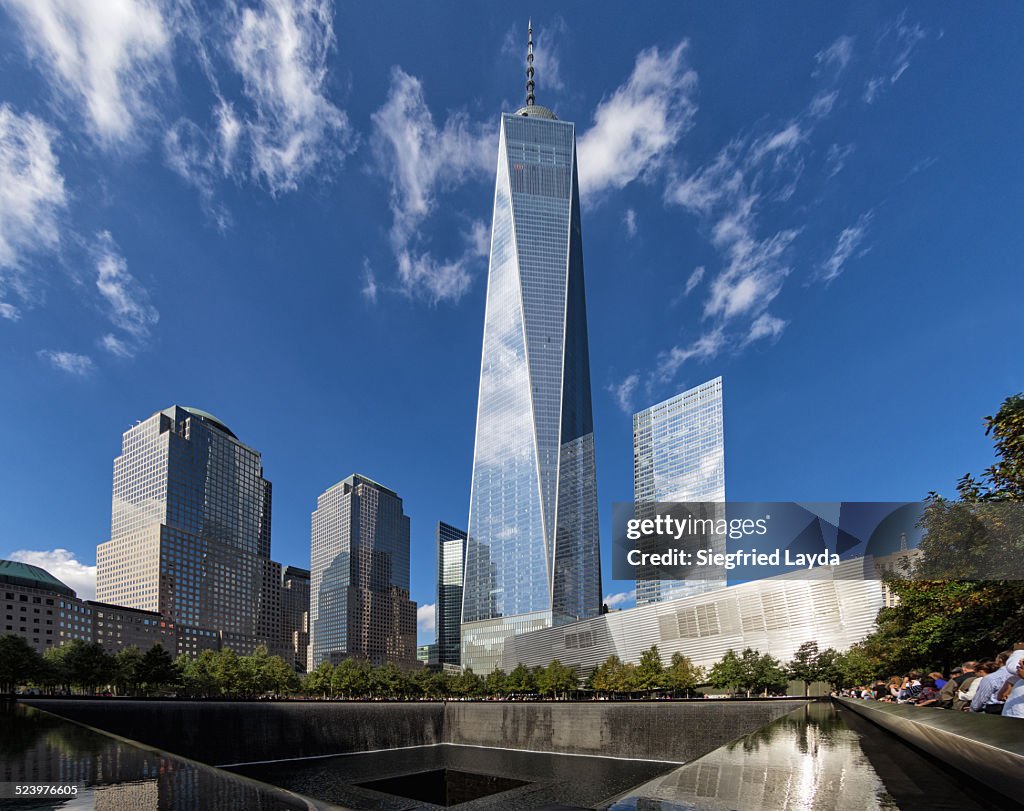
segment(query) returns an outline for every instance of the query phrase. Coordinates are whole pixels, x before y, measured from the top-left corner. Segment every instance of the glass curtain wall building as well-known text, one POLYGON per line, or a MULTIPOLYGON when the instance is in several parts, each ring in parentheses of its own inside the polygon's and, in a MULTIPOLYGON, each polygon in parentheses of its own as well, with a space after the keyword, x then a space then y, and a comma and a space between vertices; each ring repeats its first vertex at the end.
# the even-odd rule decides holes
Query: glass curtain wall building
POLYGON ((459 665, 461 661, 461 620, 466 532, 439 520, 436 533, 438 582, 436 610, 437 646, 437 660, 439 664, 459 665))
POLYGON ((282 610, 282 648, 285 659, 299 672, 305 672, 309 641, 310 571, 287 565, 282 572, 281 590, 282 610))
POLYGON ((402 499, 393 491, 361 475, 353 474, 320 495, 312 519, 310 598, 310 671, 326 660, 334 664, 346 658, 362 659, 378 665, 390 662, 414 668, 416 659, 416 604, 409 600, 410 560, 410 520, 404 513, 402 499))
POLYGON ((599 613, 601 596, 597 500, 576 147, 573 123, 558 120, 552 111, 534 103, 531 34, 527 105, 501 118, 463 594, 462 665, 484 674, 500 665, 503 642, 508 636, 599 613))
POLYGON ((133 426, 123 434, 122 453, 114 461, 111 539, 97 547, 97 599, 102 602, 159 613, 177 626, 178 652, 194 655, 204 649, 231 648, 241 655, 251 653, 258 644, 266 644, 274 654, 280 650, 280 565, 270 560, 271 483, 263 477, 260 453, 242 443, 222 421, 200 409, 172 406, 133 426))
MULTIPOLYGON (((633 418, 634 442, 634 498, 637 517, 643 518, 645 511, 655 512, 657 503, 674 502, 725 502, 723 417, 722 408, 722 378, 718 377, 635 414, 633 418)), ((638 606, 693 595, 725 585, 723 580, 649 580, 636 582, 636 601, 638 606)), ((712 536, 709 540, 714 545, 720 543, 724 552, 724 538, 712 536)))

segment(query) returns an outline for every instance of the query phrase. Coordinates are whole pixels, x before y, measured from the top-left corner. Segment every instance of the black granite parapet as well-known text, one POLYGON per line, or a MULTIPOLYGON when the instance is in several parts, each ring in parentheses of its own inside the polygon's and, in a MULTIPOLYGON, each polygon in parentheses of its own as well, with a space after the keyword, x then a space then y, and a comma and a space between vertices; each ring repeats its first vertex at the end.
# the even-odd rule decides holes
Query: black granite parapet
POLYGON ((808 702, 802 699, 663 702, 519 702, 450 703, 446 706, 444 731, 446 743, 525 750, 685 762, 701 756, 737 738, 751 733, 808 702))
POLYGON ((23 702, 76 722, 212 765, 223 765, 438 744, 443 742, 444 705, 439 702, 385 703, 363 702, 265 702, 41 699, 23 702))
POLYGON ((420 702, 396 703, 350 702, 256 702, 36 699, 25 701, 62 717, 216 766, 430 745, 444 743, 531 751, 686 762, 753 731, 807 703, 802 699, 784 700, 657 702, 420 702))
POLYGON ((871 701, 839 698, 835 701, 952 768, 963 773, 1019 803, 1024 793, 1024 721, 1014 718, 871 701))

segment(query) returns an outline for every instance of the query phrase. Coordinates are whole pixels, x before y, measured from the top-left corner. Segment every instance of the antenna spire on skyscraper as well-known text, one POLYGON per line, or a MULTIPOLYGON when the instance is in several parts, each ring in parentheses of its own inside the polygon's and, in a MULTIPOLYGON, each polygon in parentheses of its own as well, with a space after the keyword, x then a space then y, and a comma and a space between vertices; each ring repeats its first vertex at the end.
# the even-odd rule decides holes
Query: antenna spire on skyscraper
POLYGON ((535 89, 533 59, 534 61, 533 45, 532 18, 528 20, 528 40, 527 63, 527 81, 526 85, 527 91, 526 102, 526 106, 531 106, 535 104, 534 87, 535 89))

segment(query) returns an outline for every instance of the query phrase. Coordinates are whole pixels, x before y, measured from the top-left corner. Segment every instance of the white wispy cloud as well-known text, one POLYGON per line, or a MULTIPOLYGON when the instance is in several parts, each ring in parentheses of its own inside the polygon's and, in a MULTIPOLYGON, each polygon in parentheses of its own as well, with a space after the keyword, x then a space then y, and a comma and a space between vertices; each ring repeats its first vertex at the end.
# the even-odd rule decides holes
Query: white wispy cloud
POLYGON ((75 376, 84 377, 91 373, 95 367, 93 360, 88 356, 61 350, 40 350, 37 354, 42 359, 50 363, 54 368, 75 376))
POLYGON ((910 57, 917 45, 928 36, 928 31, 916 23, 911 24, 906 21, 907 12, 903 11, 896 21, 884 28, 878 39, 877 46, 879 50, 887 52, 889 56, 888 67, 886 71, 872 77, 866 82, 862 97, 866 104, 871 104, 890 86, 896 83, 910 66, 910 57))
POLYGON ((141 347, 150 336, 151 329, 159 320, 159 311, 149 303, 148 293, 129 272, 127 263, 110 233, 103 231, 98 233, 90 250, 96 273, 96 287, 106 304, 108 318, 114 326, 124 331, 128 337, 128 342, 111 335, 100 339, 101 346, 116 355, 124 357, 141 347))
POLYGON ((806 140, 807 135, 798 122, 789 122, 786 126, 776 131, 765 135, 755 141, 751 148, 748 162, 754 165, 773 153, 787 154, 806 140))
POLYGON ((136 353, 136 348, 130 343, 118 337, 112 333, 107 333, 100 338, 97 342, 100 348, 119 358, 125 359, 134 357, 136 353))
POLYGON ((363 285, 361 289, 361 293, 371 304, 376 304, 378 296, 378 286, 373 268, 368 259, 364 258, 363 267, 363 285))
POLYGON ((787 322, 782 319, 773 316, 767 313, 762 313, 759 317, 754 320, 751 325, 745 340, 747 344, 766 338, 774 340, 779 337, 787 325, 787 322))
POLYGON ((831 254, 822 265, 819 272, 819 278, 826 283, 832 281, 842 273, 847 262, 858 250, 866 235, 873 216, 873 211, 868 211, 861 215, 855 224, 843 229, 837 238, 835 247, 831 254))
POLYGON ((640 378, 638 374, 631 374, 618 384, 611 384, 607 386, 607 390, 612 394, 620 410, 627 414, 633 413, 635 392, 640 382, 640 378))
POLYGON ((426 103, 421 82, 398 67, 393 67, 389 92, 384 105, 373 114, 375 158, 378 170, 390 181, 390 206, 393 218, 390 237, 397 264, 401 292, 410 297, 421 297, 434 304, 444 301, 457 301, 467 290, 472 280, 471 267, 485 240, 486 226, 474 224, 464 238, 467 247, 460 256, 445 260, 437 260, 421 246, 418 235, 421 225, 435 210, 438 192, 450 189, 472 177, 485 177, 494 171, 496 151, 495 137, 490 128, 470 122, 466 113, 453 113, 439 129, 426 103))
POLYGON ((827 72, 836 77, 845 69, 852 59, 855 41, 854 37, 847 35, 842 35, 825 48, 818 52, 815 57, 817 66, 812 74, 819 76, 827 72))
POLYGON ((164 160, 168 167, 198 191, 202 209, 221 232, 226 231, 231 225, 231 216, 227 209, 215 199, 216 183, 230 171, 235 143, 230 144, 230 152, 212 141, 204 130, 187 118, 182 118, 168 128, 163 139, 164 160))
POLYGON ((431 603, 418 606, 417 611, 417 625, 419 633, 429 634, 434 633, 436 629, 436 604, 431 603))
POLYGON ((136 142, 139 123, 156 115, 151 99, 172 76, 170 64, 173 36, 163 4, 152 0, 104 0, 100 2, 65 2, 61 0, 3 0, 22 32, 26 48, 48 78, 60 97, 68 100, 81 110, 88 130, 99 143, 107 147, 136 142))
MULTIPOLYGON (((817 91, 797 116, 771 127, 760 125, 753 131, 739 133, 729 140, 710 161, 684 175, 673 177, 665 187, 665 201, 698 216, 723 264, 711 277, 703 304, 703 317, 708 323, 695 340, 674 346, 660 355, 655 376, 662 381, 670 380, 686 362, 710 360, 728 348, 737 351, 759 339, 780 337, 787 322, 766 313, 792 271, 793 246, 803 226, 765 229, 765 211, 772 212, 771 220, 778 222, 779 206, 793 198, 803 175, 811 140, 820 122, 831 114, 839 96, 835 88, 817 91)), ((853 38, 842 37, 817 54, 818 74, 826 69, 832 78, 844 69, 852 56, 853 38)), ((683 296, 690 294, 705 278, 705 268, 698 268, 688 277, 683 296)), ((853 147, 831 154, 833 172, 853 147)))
POLYGON ((715 358, 729 343, 729 339, 722 326, 717 326, 705 332, 687 346, 675 346, 660 354, 657 365, 657 378, 663 382, 668 382, 672 380, 684 364, 691 360, 706 361, 715 358))
POLYGON ((84 564, 77 560, 74 553, 62 548, 51 550, 17 550, 6 556, 11 560, 40 567, 74 590, 80 599, 91 600, 95 598, 97 566, 84 564))
POLYGON ((26 258, 34 253, 56 251, 60 242, 59 218, 67 204, 67 194, 54 149, 55 133, 44 123, 30 114, 19 115, 7 103, 0 106, 0 317, 16 321, 20 316, 20 308, 5 300, 12 291, 24 300, 32 296, 32 285, 26 258))
POLYGON ((725 225, 728 231, 715 240, 719 244, 727 244, 728 266, 711 281, 709 296, 704 307, 705 316, 719 316, 724 323, 738 316, 759 314, 777 296, 790 269, 785 254, 799 232, 793 229, 784 230, 760 241, 752 236, 753 226, 747 222, 726 221, 718 223, 716 230, 725 225))
MULTIPOLYGON (((275 195, 295 190, 300 181, 315 170, 328 172, 351 146, 351 128, 345 113, 327 98, 327 60, 335 41, 331 0, 265 0, 256 7, 245 7, 237 17, 237 26, 229 47, 231 62, 242 78, 244 94, 251 103, 251 114, 244 119, 251 152, 251 174, 275 195)), ((232 109, 221 104, 216 111, 223 157, 234 150, 242 127, 232 109)))
POLYGON ((706 268, 703 266, 697 266, 688 278, 685 286, 684 295, 688 297, 701 282, 705 276, 706 268))
POLYGON ((621 592, 605 595, 603 602, 610 608, 614 608, 628 605, 635 602, 636 596, 636 590, 634 589, 628 592, 621 592))
POLYGON ((839 96, 839 92, 835 89, 830 91, 824 91, 816 95, 811 101, 808 107, 808 114, 817 118, 824 117, 830 114, 839 96))
POLYGON ((845 166, 848 159, 854 150, 854 144, 841 145, 833 143, 829 147, 826 156, 826 177, 831 178, 838 174, 845 166))
POLYGON ((328 58, 336 45, 333 23, 333 6, 330 0, 264 0, 241 7, 232 1, 226 15, 201 15, 191 3, 183 1, 177 21, 183 38, 189 42, 216 98, 205 126, 183 117, 167 127, 162 143, 166 165, 198 191, 202 210, 221 232, 232 226, 230 212, 217 199, 218 184, 229 179, 240 184, 248 179, 276 196, 296 191, 304 181, 332 179, 359 140, 344 111, 329 98, 328 58), (231 99, 224 88, 234 85, 237 75, 242 93, 231 99))
POLYGON ((634 237, 638 231, 636 211, 631 208, 626 210, 623 216, 623 222, 625 226, 627 234, 630 238, 634 237))
POLYGON ((619 189, 636 180, 648 177, 661 166, 686 130, 691 126, 697 107, 693 98, 698 84, 697 72, 686 66, 684 58, 687 42, 683 41, 670 51, 663 53, 656 47, 645 50, 638 55, 631 76, 596 108, 592 126, 578 138, 580 194, 593 197, 612 189, 619 189))

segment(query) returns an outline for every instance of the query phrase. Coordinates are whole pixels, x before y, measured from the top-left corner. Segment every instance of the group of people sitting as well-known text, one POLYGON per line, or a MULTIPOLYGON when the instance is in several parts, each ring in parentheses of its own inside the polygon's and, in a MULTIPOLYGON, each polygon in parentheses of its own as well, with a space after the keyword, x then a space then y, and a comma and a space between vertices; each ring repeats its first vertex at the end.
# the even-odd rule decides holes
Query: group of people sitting
POLYGON ((855 697, 895 703, 1024 718, 1024 642, 1020 642, 1013 649, 1001 652, 991 660, 963 662, 961 666, 953 669, 948 679, 938 672, 924 674, 913 670, 904 676, 895 676, 887 681, 879 680, 874 685, 857 688, 849 692, 855 697))

